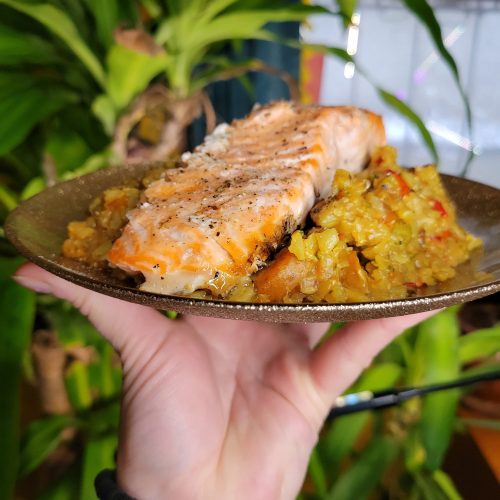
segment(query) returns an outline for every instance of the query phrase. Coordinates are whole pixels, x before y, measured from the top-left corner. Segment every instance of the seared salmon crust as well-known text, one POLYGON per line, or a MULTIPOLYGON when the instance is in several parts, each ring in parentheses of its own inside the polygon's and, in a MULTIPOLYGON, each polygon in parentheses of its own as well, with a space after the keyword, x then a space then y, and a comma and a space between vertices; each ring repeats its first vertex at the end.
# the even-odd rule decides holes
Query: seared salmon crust
POLYGON ((330 196, 334 172, 340 168, 355 172, 360 171, 368 161, 372 151, 386 142, 382 119, 376 114, 354 107, 325 107, 300 105, 287 102, 277 102, 256 109, 244 119, 221 125, 193 152, 184 154, 179 168, 168 170, 163 178, 153 183, 145 191, 143 204, 128 213, 128 224, 107 255, 110 264, 132 273, 140 272, 144 277, 143 290, 166 294, 177 293, 187 294, 199 289, 209 289, 214 295, 223 297, 241 277, 249 276, 263 266, 272 252, 276 250, 285 236, 303 224, 310 210, 318 200, 330 196))

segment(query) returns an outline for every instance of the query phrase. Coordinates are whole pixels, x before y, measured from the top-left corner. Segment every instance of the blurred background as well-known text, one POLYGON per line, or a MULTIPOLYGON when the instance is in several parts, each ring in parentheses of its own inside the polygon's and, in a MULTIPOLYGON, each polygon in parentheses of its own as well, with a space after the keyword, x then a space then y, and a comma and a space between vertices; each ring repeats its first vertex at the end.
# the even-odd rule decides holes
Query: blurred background
MULTIPOLYGON (((0 287, 0 499, 94 499, 93 479, 101 469, 114 467, 122 370, 115 354, 83 316, 65 302, 22 289, 9 278, 22 260, 5 238, 2 226, 10 210, 47 186, 107 167, 152 160, 165 161, 198 144, 216 123, 244 116, 254 104, 292 97, 309 103, 358 105, 383 114, 390 143, 397 146, 403 165, 437 162, 441 171, 500 186, 500 94, 497 90, 500 64, 500 2, 495 0, 460 1, 444 0, 335 0, 314 2, 249 0, 0 0, 0 287)), ((383 411, 357 413, 327 422, 311 460, 301 500, 416 499, 498 499, 500 474, 500 389, 497 381, 441 392, 383 411)), ((458 308, 451 308, 405 333, 383 351, 347 393, 432 384, 500 370, 500 308, 498 295, 458 308)), ((331 335, 342 325, 332 324, 331 335)))
MULTIPOLYGON (((468 177, 500 187, 500 96, 495 72, 500 63, 500 2, 493 0, 434 0, 432 4, 440 24, 445 45, 453 56, 459 68, 464 88, 469 98, 474 120, 472 132, 468 135, 465 114, 458 89, 446 64, 439 56, 424 26, 398 0, 363 0, 358 3, 353 25, 346 31, 324 16, 312 16, 308 24, 301 27, 301 35, 309 42, 344 47, 356 56, 357 62, 383 86, 416 109, 432 134, 439 150, 441 171, 458 175, 471 149, 477 155, 469 168, 468 177)), ((398 146, 401 161, 407 165, 432 162, 411 125, 380 100, 372 85, 356 71, 354 64, 344 62, 330 56, 319 59, 314 79, 320 82, 312 97, 325 105, 348 102, 383 114, 390 142, 398 146)), ((332 3, 324 1, 319 3, 327 5, 332 3)))

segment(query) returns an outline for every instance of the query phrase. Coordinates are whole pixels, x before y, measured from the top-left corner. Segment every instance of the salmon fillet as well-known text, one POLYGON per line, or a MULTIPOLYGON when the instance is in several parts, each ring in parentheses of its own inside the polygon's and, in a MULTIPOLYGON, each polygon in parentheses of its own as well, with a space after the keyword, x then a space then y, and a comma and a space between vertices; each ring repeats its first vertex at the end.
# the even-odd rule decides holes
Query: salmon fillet
POLYGON ((132 273, 143 273, 145 280, 140 289, 163 294, 179 293, 186 294, 198 289, 208 289, 216 296, 223 297, 241 277, 249 276, 263 266, 271 253, 278 248, 284 237, 302 224, 316 201, 329 195, 335 170, 340 167, 354 172, 362 169, 374 148, 385 144, 385 134, 381 118, 373 113, 352 107, 325 107, 300 105, 287 102, 278 102, 255 109, 247 118, 218 126, 193 153, 184 154, 179 168, 168 170, 163 178, 150 185, 144 193, 145 201, 128 215, 130 221, 107 255, 111 264, 132 273))

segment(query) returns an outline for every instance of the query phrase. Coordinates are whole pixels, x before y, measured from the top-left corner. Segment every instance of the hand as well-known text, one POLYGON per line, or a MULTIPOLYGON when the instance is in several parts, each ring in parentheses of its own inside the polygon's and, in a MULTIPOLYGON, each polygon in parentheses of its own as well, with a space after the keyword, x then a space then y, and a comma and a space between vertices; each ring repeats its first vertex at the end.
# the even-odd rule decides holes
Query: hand
POLYGON ((309 456, 317 440, 319 431, 335 399, 355 380, 376 354, 400 332, 425 318, 431 313, 352 323, 315 348, 328 324, 280 325, 186 316, 173 322, 155 310, 95 293, 65 281, 31 264, 26 264, 17 271, 15 279, 24 286, 68 300, 84 313, 117 350, 123 363, 124 381, 117 469, 119 486, 128 494, 143 499, 294 499, 300 489, 306 472, 309 456))

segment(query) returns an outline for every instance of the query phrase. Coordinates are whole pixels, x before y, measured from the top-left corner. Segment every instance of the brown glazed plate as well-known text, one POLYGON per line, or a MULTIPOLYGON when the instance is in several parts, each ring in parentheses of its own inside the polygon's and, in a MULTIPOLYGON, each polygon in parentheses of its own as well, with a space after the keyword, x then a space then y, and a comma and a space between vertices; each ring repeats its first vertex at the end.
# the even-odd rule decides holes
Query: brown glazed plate
POLYGON ((351 321, 410 314, 465 302, 490 294, 500 290, 500 190, 466 179, 445 175, 441 175, 445 185, 457 208, 460 225, 482 239, 485 247, 457 271, 457 277, 438 286, 425 289, 418 296, 395 300, 357 303, 310 303, 302 304, 242 303, 156 294, 139 290, 112 276, 104 270, 95 269, 61 257, 60 252, 61 246, 66 237, 66 227, 69 221, 86 218, 90 201, 107 188, 125 183, 132 179, 141 178, 151 165, 139 165, 106 169, 56 185, 25 201, 9 215, 5 228, 7 236, 20 253, 38 265, 59 276, 86 288, 111 296, 163 310, 173 310, 183 313, 234 319, 281 322, 351 321))

